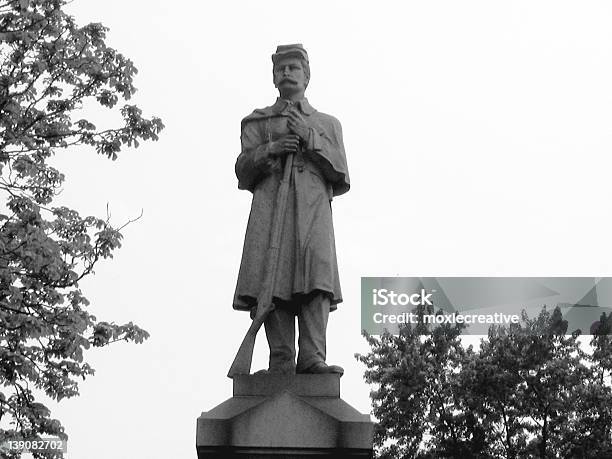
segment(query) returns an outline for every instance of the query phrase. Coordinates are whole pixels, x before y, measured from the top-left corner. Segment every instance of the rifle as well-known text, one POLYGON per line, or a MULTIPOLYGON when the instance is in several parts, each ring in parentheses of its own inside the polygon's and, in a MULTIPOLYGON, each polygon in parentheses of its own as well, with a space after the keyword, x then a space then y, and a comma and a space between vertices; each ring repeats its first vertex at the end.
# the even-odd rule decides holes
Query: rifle
POLYGON ((266 268, 263 287, 257 300, 256 314, 238 350, 227 376, 231 378, 237 375, 249 375, 256 336, 268 315, 274 308, 272 301, 276 279, 278 264, 281 238, 286 214, 290 180, 294 154, 290 152, 286 157, 283 175, 277 191, 276 204, 272 225, 271 239, 267 254, 268 260, 266 268))

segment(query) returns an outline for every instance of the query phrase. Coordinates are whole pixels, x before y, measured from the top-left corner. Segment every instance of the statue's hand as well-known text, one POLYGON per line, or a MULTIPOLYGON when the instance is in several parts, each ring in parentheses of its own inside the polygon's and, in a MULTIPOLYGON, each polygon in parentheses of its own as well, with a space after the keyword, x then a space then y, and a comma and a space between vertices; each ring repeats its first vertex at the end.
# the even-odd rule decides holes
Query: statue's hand
POLYGON ((309 128, 301 114, 297 110, 293 109, 288 112, 288 126, 291 131, 299 136, 304 142, 308 142, 309 132, 309 128))
POLYGON ((294 134, 292 134, 282 137, 278 140, 270 143, 268 152, 271 156, 276 157, 288 154, 289 153, 295 153, 297 152, 300 140, 298 136, 294 134))

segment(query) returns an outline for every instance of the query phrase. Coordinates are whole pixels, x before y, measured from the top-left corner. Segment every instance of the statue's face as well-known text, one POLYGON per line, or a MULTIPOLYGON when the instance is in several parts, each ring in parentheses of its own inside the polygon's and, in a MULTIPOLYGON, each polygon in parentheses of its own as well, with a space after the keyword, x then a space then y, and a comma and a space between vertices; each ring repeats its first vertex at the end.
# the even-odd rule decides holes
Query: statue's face
POLYGON ((294 57, 288 57, 279 61, 275 64, 273 69, 274 81, 274 85, 279 89, 281 96, 293 94, 305 91, 306 87, 308 83, 308 79, 303 65, 301 59, 294 57))

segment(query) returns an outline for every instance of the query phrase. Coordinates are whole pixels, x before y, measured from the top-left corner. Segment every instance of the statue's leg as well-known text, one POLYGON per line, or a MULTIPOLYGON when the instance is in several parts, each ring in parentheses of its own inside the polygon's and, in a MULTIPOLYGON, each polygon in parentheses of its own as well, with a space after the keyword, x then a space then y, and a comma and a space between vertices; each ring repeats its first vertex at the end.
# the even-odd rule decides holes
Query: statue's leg
POLYGON ((295 313, 288 303, 283 305, 279 305, 269 314, 264 323, 266 335, 270 350, 269 365, 269 372, 274 373, 295 374, 295 313))
POLYGON ((299 309, 298 316, 299 337, 298 342, 299 348, 297 366, 297 373, 307 372, 307 370, 317 364, 325 362, 326 356, 326 330, 330 308, 330 303, 329 294, 318 291, 305 297, 305 300, 299 309))

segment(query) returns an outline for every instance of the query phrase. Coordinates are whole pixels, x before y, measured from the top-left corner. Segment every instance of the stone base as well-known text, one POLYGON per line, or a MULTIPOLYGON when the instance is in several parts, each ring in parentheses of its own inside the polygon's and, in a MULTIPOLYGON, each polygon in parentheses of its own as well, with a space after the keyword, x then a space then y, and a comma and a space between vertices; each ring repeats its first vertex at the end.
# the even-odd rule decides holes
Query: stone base
POLYGON ((239 376, 233 379, 233 397, 207 412, 203 412, 197 420, 196 447, 198 459, 211 458, 259 458, 263 457, 304 458, 314 456, 344 458, 359 457, 372 458, 373 425, 369 415, 362 414, 340 399, 340 376, 335 374, 320 375, 257 375, 239 376))

